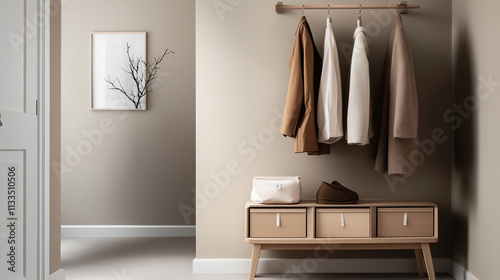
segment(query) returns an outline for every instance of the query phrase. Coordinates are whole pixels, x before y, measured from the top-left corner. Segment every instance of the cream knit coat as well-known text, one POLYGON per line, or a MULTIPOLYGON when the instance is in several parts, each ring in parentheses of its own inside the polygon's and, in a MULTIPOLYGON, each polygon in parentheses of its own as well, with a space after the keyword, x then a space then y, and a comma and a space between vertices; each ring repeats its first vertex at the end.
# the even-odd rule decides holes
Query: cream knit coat
POLYGON ((351 65, 349 93, 347 116, 347 127, 346 138, 348 144, 365 145, 369 143, 369 139, 373 136, 373 132, 371 122, 370 80, 368 56, 369 52, 365 36, 365 27, 357 27, 354 33, 354 44, 351 65))

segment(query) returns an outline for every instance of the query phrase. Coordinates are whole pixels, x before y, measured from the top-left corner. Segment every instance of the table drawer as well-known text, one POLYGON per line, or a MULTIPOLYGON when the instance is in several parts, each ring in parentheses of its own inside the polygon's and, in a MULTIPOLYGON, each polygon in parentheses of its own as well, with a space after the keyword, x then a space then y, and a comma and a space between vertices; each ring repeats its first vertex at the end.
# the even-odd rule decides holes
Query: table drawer
POLYGON ((378 208, 377 225, 377 236, 382 237, 430 237, 434 236, 434 212, 433 207, 416 207, 414 208, 378 208))
POLYGON ((306 238, 306 209, 304 208, 283 209, 277 208, 267 208, 263 209, 257 208, 250 208, 249 227, 249 237, 254 238, 306 238))
POLYGON ((318 208, 316 211, 316 237, 321 238, 326 238, 330 237, 335 238, 355 238, 370 237, 370 213, 369 208, 357 209, 331 208, 318 208))

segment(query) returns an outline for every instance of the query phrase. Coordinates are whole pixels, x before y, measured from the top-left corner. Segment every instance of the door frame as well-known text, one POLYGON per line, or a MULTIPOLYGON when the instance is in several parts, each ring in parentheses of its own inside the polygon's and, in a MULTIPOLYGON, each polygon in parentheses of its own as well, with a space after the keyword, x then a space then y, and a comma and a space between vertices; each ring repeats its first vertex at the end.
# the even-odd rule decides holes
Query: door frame
POLYGON ((39 178, 38 182, 39 186, 38 233, 38 279, 43 280, 48 280, 50 276, 50 199, 50 100, 50 20, 51 16, 50 9, 51 0, 39 0, 39 4, 40 26, 38 27, 39 37, 38 49, 39 55, 39 67, 38 65, 39 84, 38 88, 39 92, 39 132, 38 137, 39 143, 39 178))
POLYGON ((23 25, 21 34, 13 34, 24 46, 23 61, 24 91, 29 90, 29 98, 24 97, 24 115, 29 108, 30 121, 36 122, 36 126, 28 128, 34 130, 30 136, 30 141, 36 141, 36 149, 30 146, 30 159, 37 162, 36 170, 30 171, 28 175, 23 170, 24 176, 29 176, 30 186, 26 189, 26 177, 25 177, 23 197, 25 201, 22 205, 26 208, 27 203, 31 203, 29 211, 23 211, 24 219, 19 223, 24 222, 22 248, 24 252, 19 254, 19 258, 24 258, 23 266, 25 274, 21 274, 21 278, 28 276, 32 280, 49 280, 51 259, 50 228, 50 220, 51 216, 50 209, 51 204, 50 195, 51 178, 50 173, 50 141, 50 96, 51 92, 50 81, 50 38, 50 27, 52 12, 51 1, 58 2, 53 0, 23 0, 24 12, 22 16, 23 25), (29 247, 26 246, 27 232, 25 228, 29 228, 29 247), (29 257, 29 273, 27 273, 26 261, 29 257), (29 87, 26 86, 26 80, 29 75, 29 87), (29 192, 29 202, 26 202, 28 198, 27 192, 29 192), (26 219, 28 213, 30 218, 26 219), (26 102, 30 102, 28 107, 26 102))

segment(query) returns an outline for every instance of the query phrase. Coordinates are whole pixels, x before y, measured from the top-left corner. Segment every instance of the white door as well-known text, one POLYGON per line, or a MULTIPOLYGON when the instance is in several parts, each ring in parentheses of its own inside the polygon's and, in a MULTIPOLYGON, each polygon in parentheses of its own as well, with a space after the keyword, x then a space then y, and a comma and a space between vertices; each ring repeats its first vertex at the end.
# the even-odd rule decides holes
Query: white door
POLYGON ((40 163, 43 156, 41 145, 43 140, 40 136, 44 126, 39 113, 39 102, 44 95, 44 54, 46 23, 44 0, 16 1, 2 1, 0 12, 0 63, 1 67, 0 82, 0 217, 0 280, 21 279, 43 279, 46 273, 43 259, 45 255, 44 227, 41 207, 44 203, 43 180, 40 163))

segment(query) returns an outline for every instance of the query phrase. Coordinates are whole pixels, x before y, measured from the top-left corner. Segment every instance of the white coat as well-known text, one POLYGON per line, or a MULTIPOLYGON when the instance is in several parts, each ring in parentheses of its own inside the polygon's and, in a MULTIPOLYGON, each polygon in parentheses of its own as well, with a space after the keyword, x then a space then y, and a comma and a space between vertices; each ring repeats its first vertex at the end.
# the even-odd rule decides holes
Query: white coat
POLYGON ((342 93, 338 52, 334 36, 333 24, 330 17, 328 16, 324 42, 324 50, 322 71, 318 96, 317 109, 318 137, 318 142, 329 144, 334 143, 343 137, 343 130, 342 93))
POLYGON ((347 124, 346 139, 348 144, 365 145, 369 143, 369 139, 373 137, 373 132, 371 122, 370 80, 368 55, 370 55, 365 36, 366 28, 359 26, 354 33, 354 46, 352 55, 348 104, 347 117, 347 124))

